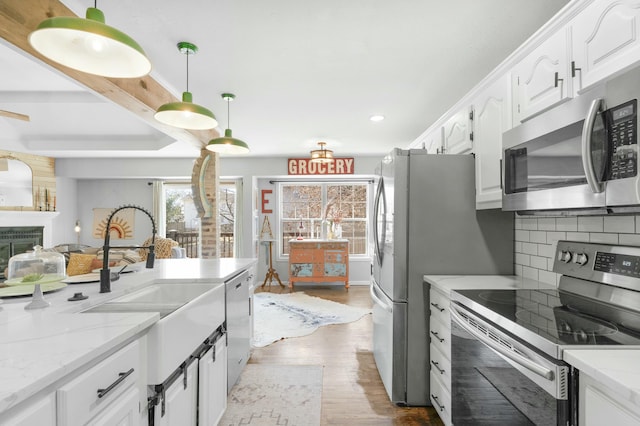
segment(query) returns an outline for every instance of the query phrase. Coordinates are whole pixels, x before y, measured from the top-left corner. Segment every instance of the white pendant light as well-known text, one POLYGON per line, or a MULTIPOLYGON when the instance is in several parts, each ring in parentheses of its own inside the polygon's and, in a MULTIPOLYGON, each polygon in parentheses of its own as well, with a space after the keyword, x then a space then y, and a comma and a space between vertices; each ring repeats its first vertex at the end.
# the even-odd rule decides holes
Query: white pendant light
POLYGON ((88 73, 113 78, 137 78, 148 74, 151 70, 151 64, 144 51, 133 39, 124 33, 106 24, 103 12, 95 7, 86 9, 86 18, 74 17, 55 17, 44 20, 38 26, 29 36, 29 42, 34 49, 51 60, 71 68, 88 73))
POLYGON ((223 154, 245 154, 250 151, 248 145, 241 140, 232 137, 232 131, 229 127, 230 116, 229 103, 235 99, 235 95, 228 93, 223 93, 222 98, 227 102, 228 110, 228 121, 227 128, 225 131, 225 136, 213 139, 209 142, 206 148, 211 151, 223 154))
POLYGON ((325 148, 326 142, 317 142, 321 149, 313 150, 311 152, 311 162, 316 163, 330 163, 334 161, 333 155, 333 151, 325 148))
POLYGON ((179 51, 187 56, 187 91, 183 92, 182 98, 182 102, 172 102, 161 105, 154 116, 159 122, 176 127, 185 129, 200 130, 212 129, 216 127, 218 123, 213 113, 205 107, 192 102, 192 95, 188 90, 188 75, 189 71, 188 66, 188 61, 189 55, 195 54, 198 50, 196 45, 188 42, 179 42, 177 45, 179 51))

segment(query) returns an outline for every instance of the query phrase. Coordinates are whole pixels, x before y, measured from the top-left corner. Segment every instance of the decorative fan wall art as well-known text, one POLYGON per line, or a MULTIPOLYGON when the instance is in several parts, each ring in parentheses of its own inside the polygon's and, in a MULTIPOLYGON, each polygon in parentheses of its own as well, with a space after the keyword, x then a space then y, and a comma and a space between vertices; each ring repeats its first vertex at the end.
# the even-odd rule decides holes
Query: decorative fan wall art
MULTIPOLYGON (((127 209, 118 212, 112 219, 110 225, 110 239, 133 239, 134 233, 134 228, 135 210, 127 209)), ((99 239, 104 239, 108 217, 114 209, 104 208, 94 208, 93 233, 93 237, 99 239)))

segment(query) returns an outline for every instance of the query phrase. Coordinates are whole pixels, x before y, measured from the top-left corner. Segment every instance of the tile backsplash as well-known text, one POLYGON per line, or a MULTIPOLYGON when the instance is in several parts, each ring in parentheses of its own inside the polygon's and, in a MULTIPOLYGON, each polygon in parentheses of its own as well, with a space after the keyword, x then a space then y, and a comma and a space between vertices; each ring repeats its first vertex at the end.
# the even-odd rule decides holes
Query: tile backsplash
POLYGON ((558 285, 559 275, 552 271, 557 240, 567 240, 582 241, 598 243, 640 246, 640 216, 633 215, 617 216, 542 217, 515 215, 515 246, 514 267, 516 275, 522 276, 555 285, 558 285))

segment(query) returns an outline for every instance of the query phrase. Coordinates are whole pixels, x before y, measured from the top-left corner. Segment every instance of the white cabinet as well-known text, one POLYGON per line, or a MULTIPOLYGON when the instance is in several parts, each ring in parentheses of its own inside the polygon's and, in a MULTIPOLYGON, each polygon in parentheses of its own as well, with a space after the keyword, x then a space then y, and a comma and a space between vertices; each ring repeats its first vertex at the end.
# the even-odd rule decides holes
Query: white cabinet
POLYGON ((600 426, 605 425, 628 426, 636 426, 640 424, 640 406, 631 404, 594 380, 586 374, 581 373, 579 379, 579 426, 600 426))
POLYGON ((502 204, 502 169, 501 165, 502 151, 502 134, 511 127, 510 81, 509 75, 505 75, 479 94, 473 99, 474 111, 474 139, 476 163, 476 209, 500 208, 502 204))
POLYGON ((227 403, 227 350, 224 335, 220 340, 203 355, 199 358, 199 389, 198 404, 199 408, 198 412, 199 420, 198 425, 203 426, 216 426, 222 417, 226 409, 227 403))
POLYGON ((39 398, 35 398, 24 408, 18 413, 7 418, 0 417, 0 424, 15 426, 31 426, 35 425, 40 426, 56 426, 56 418, 55 395, 53 392, 43 397, 39 398))
POLYGON ((429 131, 420 136, 417 143, 416 148, 424 149, 430 154, 439 154, 443 153, 443 141, 442 126, 437 128, 429 131))
POLYGON ((164 397, 154 409, 154 425, 165 426, 179 425, 184 426, 197 425, 198 377, 198 362, 191 362, 183 372, 171 383, 167 387, 164 391, 164 397))
POLYGON ((512 71, 514 98, 513 105, 514 125, 569 99, 572 95, 572 83, 569 70, 569 56, 566 29, 562 29, 549 37, 514 67, 512 71))
POLYGON ((473 145, 473 112, 471 108, 464 108, 452 116, 444 123, 442 128, 444 149, 444 153, 449 154, 462 154, 471 152, 473 145))
POLYGON ((449 309, 450 301, 449 297, 432 286, 429 292, 430 314, 429 322, 430 352, 430 373, 429 377, 430 387, 430 400, 445 425, 451 425, 451 338, 450 313, 449 309))
POLYGON ((140 345, 138 341, 134 341, 59 388, 56 393, 57 401, 57 426, 76 426, 88 424, 112 425, 129 424, 137 424, 139 418, 140 402, 139 380, 140 360, 140 345))
POLYGON ((572 55, 576 70, 574 84, 577 91, 588 88, 608 77, 640 63, 640 0, 619 0, 614 2, 610 0, 596 0, 575 17, 571 24, 572 38, 572 55))

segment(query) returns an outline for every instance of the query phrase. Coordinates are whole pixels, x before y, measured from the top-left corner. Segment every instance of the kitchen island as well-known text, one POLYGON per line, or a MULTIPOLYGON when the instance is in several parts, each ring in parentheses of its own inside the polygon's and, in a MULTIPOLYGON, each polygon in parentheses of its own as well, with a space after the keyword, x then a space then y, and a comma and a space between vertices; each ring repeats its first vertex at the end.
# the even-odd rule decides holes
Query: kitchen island
MULTIPOLYGON (((256 259, 157 259, 154 269, 142 269, 134 273, 122 274, 118 280, 112 282, 110 293, 99 293, 99 283, 70 284, 65 288, 45 295, 45 300, 52 304, 49 308, 28 311, 23 308, 30 301, 31 297, 4 299, 0 307, 0 374, 3 379, 0 383, 0 424, 5 424, 5 420, 34 408, 32 401, 37 400, 39 404, 36 409, 45 401, 45 419, 54 416, 51 424, 55 424, 55 403, 47 404, 53 394, 73 378, 89 370, 94 366, 136 341, 139 348, 140 366, 138 370, 141 408, 146 406, 146 335, 161 319, 159 312, 115 312, 85 313, 81 312, 155 284, 207 284, 217 295, 216 306, 224 311, 224 282, 256 266, 256 259), (78 301, 68 301, 74 294, 81 292, 89 298, 78 301)), ((225 312, 211 313, 224 321, 225 312)), ((211 324, 211 332, 219 325, 211 324)), ((186 337, 190 330, 183 330, 186 337)), ((185 308, 189 303, 174 312, 185 308)))

